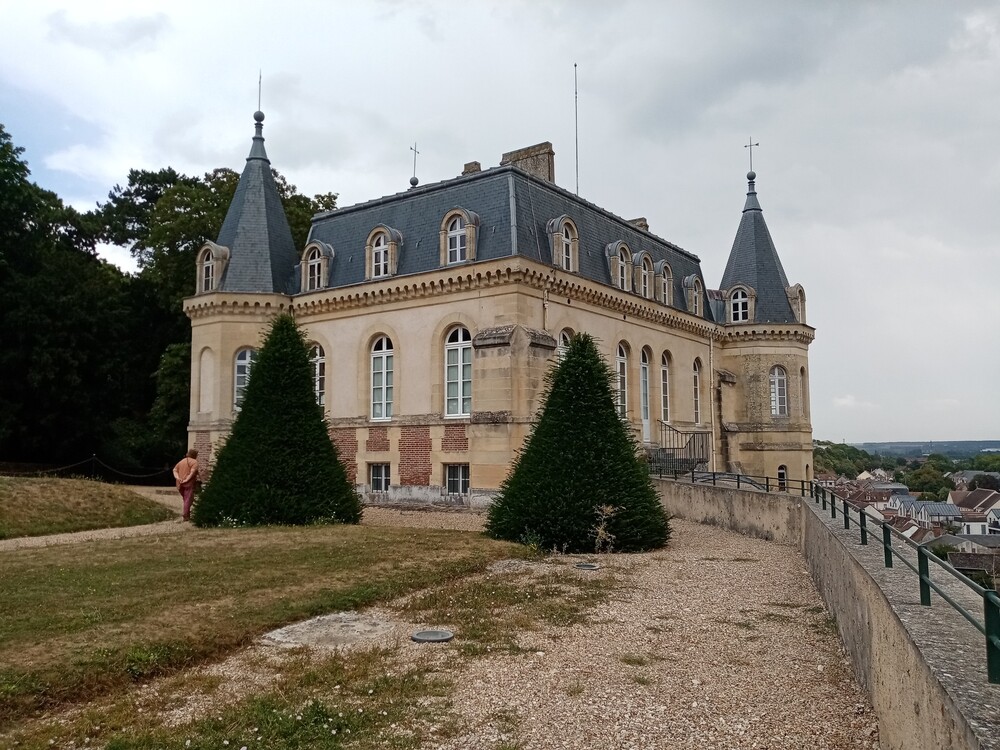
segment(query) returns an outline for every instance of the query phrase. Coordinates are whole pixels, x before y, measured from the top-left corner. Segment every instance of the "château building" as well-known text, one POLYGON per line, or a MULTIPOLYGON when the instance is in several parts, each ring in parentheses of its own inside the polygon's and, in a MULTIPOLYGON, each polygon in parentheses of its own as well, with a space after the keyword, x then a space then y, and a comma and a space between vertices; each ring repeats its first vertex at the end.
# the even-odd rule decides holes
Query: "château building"
POLYGON ((390 499, 486 501, 502 481, 538 410, 546 373, 574 332, 588 332, 596 338, 616 374, 618 410, 651 455, 674 465, 795 479, 811 479, 812 436, 809 413, 808 348, 815 330, 807 325, 803 287, 789 284, 758 204, 753 172, 720 290, 707 288, 698 257, 652 233, 645 219, 625 220, 554 184, 553 148, 549 142, 504 154, 498 166, 484 169, 470 161, 457 177, 392 195, 314 216, 305 247, 295 247, 270 169, 262 134, 263 114, 258 111, 250 153, 219 236, 198 251, 196 292, 183 306, 192 323, 190 443, 209 460, 235 419, 264 328, 276 312, 291 311, 311 341, 316 393, 349 476, 364 493, 385 493, 390 499))

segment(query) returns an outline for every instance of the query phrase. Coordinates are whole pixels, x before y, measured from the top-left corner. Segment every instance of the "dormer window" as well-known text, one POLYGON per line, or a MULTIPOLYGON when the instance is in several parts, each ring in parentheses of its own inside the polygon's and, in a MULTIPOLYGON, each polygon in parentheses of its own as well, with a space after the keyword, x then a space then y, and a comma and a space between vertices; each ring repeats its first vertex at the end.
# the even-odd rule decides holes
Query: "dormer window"
POLYGON ((730 306, 731 322, 736 323, 749 321, 750 317, 749 306, 749 295, 743 289, 737 289, 732 294, 730 298, 730 306))
POLYGON ((333 247, 323 242, 313 241, 306 246, 301 257, 300 266, 301 271, 300 278, 300 288, 302 292, 310 292, 322 289, 327 286, 330 273, 330 264, 334 256, 333 247))
POLYGON ((569 272, 575 272, 579 270, 579 235, 575 224, 566 214, 547 222, 546 229, 549 239, 552 265, 569 272))
POLYGON ((648 257, 644 257, 642 261, 640 269, 640 292, 641 296, 648 299, 652 297, 653 274, 652 263, 648 257))
POLYGON ((476 246, 479 223, 479 217, 474 213, 460 208, 456 208, 446 214, 442 223, 440 233, 440 261, 442 265, 452 265, 476 260, 476 246))
POLYGON ((666 261, 659 261, 654 267, 656 275, 656 298, 661 304, 670 305, 673 303, 673 282, 672 271, 669 265, 666 261))
POLYGON ((369 233, 365 247, 365 258, 366 278, 370 280, 384 278, 397 274, 400 248, 403 240, 401 232, 381 223, 369 233))
POLYGON ((197 255, 197 270, 196 293, 199 294, 217 291, 221 282, 229 256, 229 249, 209 241, 202 246, 197 255))
POLYGON ((692 274, 684 278, 683 285, 687 298, 687 309, 690 314, 700 317, 703 315, 703 297, 704 295, 703 286, 699 278, 696 274, 692 274))

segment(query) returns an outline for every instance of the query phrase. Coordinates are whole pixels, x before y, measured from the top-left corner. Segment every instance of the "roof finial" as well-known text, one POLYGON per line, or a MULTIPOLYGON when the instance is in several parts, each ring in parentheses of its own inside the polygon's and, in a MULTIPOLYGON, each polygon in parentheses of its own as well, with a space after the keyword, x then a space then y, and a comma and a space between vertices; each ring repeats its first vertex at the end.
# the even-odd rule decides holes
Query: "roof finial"
POLYGON ((759 147, 759 142, 753 142, 752 137, 750 137, 748 144, 745 144, 744 147, 749 149, 749 159, 750 171, 748 172, 747 179, 751 181, 755 180, 755 174, 753 170, 752 157, 752 149, 755 147, 759 147))
POLYGON ((415 187, 419 184, 419 180, 416 176, 416 163, 417 155, 420 153, 417 149, 417 142, 414 142, 413 146, 409 149, 414 152, 413 161, 413 175, 410 179, 410 184, 411 188, 415 187))

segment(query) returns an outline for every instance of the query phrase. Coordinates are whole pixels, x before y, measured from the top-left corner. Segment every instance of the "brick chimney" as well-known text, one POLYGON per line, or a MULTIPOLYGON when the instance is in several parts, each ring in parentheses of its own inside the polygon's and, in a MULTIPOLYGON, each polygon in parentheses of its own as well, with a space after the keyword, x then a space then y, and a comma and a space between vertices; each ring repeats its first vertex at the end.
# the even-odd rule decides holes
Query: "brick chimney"
POLYGON ((481 171, 481 165, 479 161, 472 161, 465 164, 461 175, 465 175, 477 173, 481 171))
POLYGON ((554 183, 554 153, 551 142, 544 142, 532 146, 505 153, 501 159, 500 166, 512 165, 538 178, 554 183))

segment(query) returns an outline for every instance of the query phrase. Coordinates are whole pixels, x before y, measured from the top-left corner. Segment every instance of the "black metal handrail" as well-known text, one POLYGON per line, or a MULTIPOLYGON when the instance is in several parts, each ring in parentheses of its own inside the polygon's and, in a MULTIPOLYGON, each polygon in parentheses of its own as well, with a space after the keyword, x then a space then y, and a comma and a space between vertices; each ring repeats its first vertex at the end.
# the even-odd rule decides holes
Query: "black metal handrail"
POLYGON ((735 486, 736 489, 753 489, 769 492, 778 492, 798 495, 803 497, 812 496, 813 481, 752 475, 728 472, 712 472, 690 468, 679 469, 654 460, 650 465, 650 474, 662 478, 670 478, 676 481, 687 481, 714 485, 735 486))
POLYGON ((856 526, 859 530, 860 545, 868 545, 869 521, 880 527, 885 568, 892 568, 896 558, 919 576, 920 605, 931 606, 931 590, 935 592, 985 637, 986 647, 987 677, 990 684, 1000 684, 1000 598, 996 591, 981 586, 929 551, 926 546, 918 544, 895 529, 888 523, 868 514, 865 508, 858 508, 814 482, 811 495, 824 511, 829 507, 831 518, 836 518, 838 501, 840 501, 844 529, 850 530, 852 522, 851 510, 857 514, 856 526), (982 599, 984 615, 982 623, 931 579, 930 570, 931 561, 982 599), (894 556, 892 540, 894 536, 915 550, 917 559, 916 565, 898 552, 894 556))

